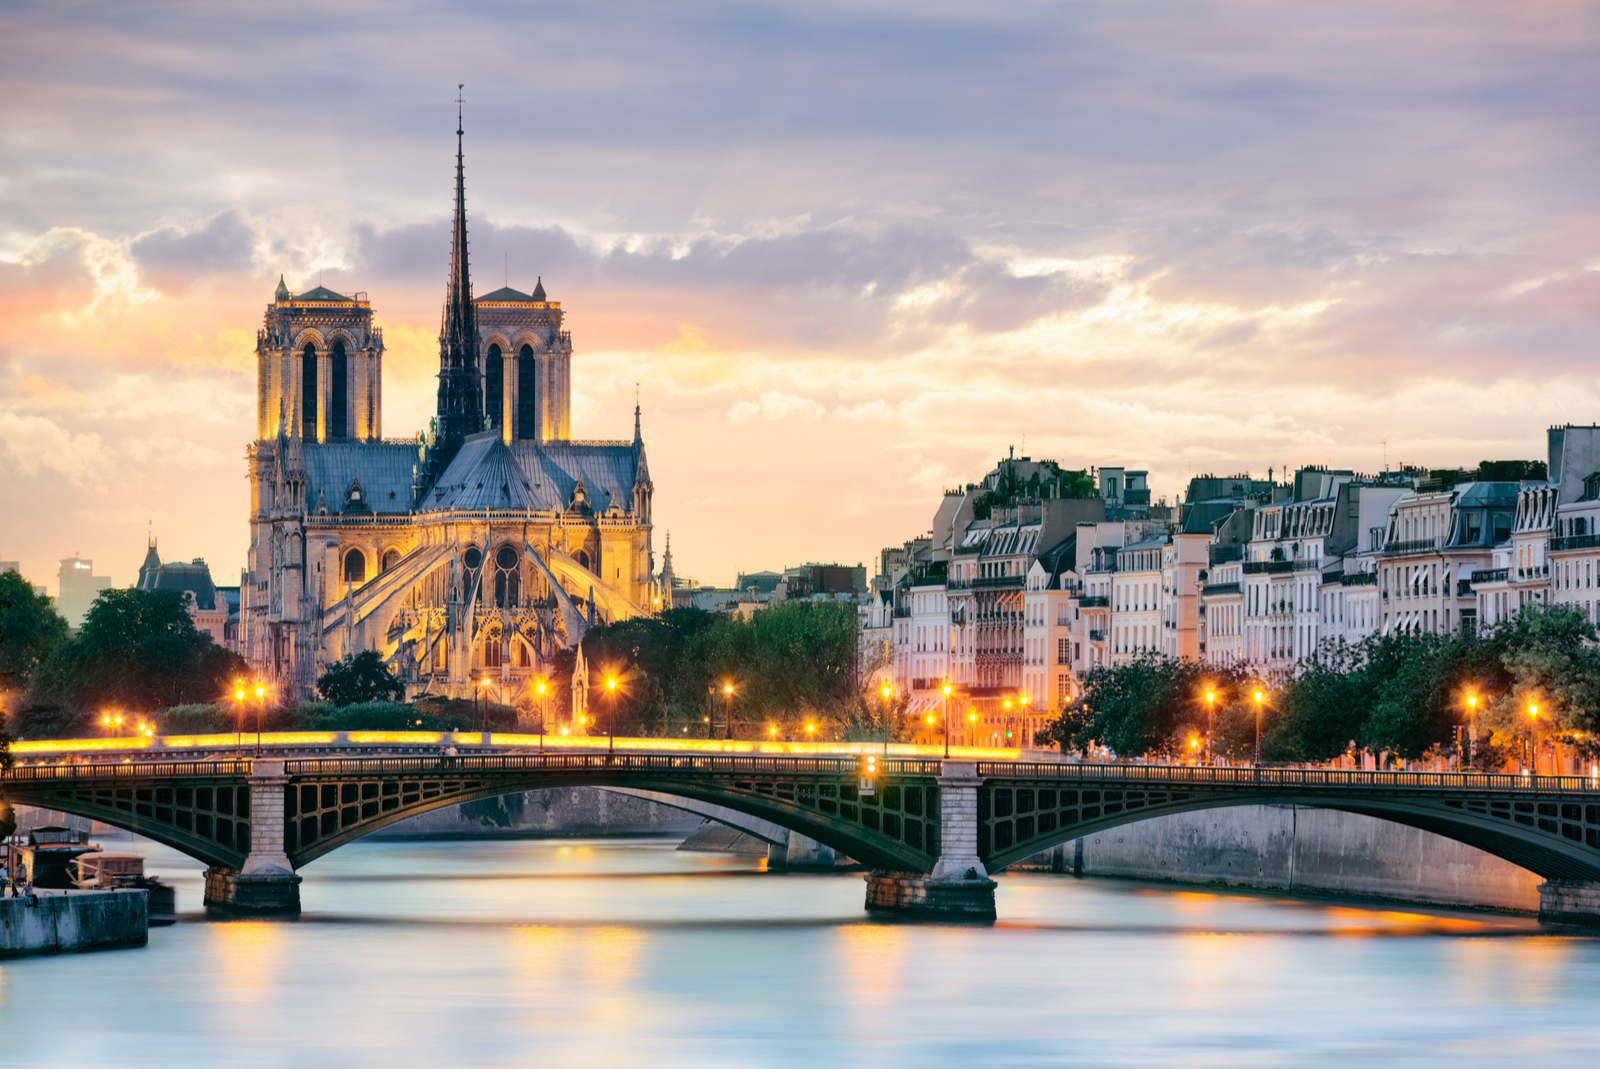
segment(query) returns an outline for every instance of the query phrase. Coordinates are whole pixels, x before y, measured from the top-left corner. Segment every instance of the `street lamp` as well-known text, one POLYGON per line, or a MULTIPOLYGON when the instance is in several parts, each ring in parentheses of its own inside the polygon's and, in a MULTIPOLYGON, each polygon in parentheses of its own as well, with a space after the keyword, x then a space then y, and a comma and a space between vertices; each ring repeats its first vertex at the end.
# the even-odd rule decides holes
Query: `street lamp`
POLYGON ((1538 730, 1537 726, 1538 704, 1530 702, 1528 706, 1528 715, 1530 719, 1530 764, 1533 774, 1538 774, 1538 730))
POLYGON ((1206 750, 1207 764, 1215 765, 1213 745, 1214 725, 1214 713, 1215 691, 1208 688, 1204 696, 1207 702, 1208 720, 1208 726, 1206 742, 1206 750))
POLYGON ((246 695, 242 681, 236 681, 236 688, 235 693, 236 703, 236 759, 242 759, 242 727, 243 705, 246 695))
POLYGON ((1473 766, 1475 757, 1476 731, 1476 710, 1478 699, 1476 693, 1467 695, 1466 702, 1468 709, 1469 719, 1467 764, 1469 769, 1473 766))
POLYGON ((256 757, 262 757, 262 723, 264 715, 266 688, 259 682, 254 691, 258 699, 258 711, 256 757))
POLYGON ((1258 769, 1261 764, 1261 732, 1263 701, 1264 696, 1262 690, 1256 689, 1253 694, 1255 704, 1256 722, 1255 754, 1254 763, 1258 769))
POLYGON ((886 683, 881 686, 881 694, 884 700, 883 723, 884 745, 884 752, 886 757, 890 734, 890 728, 889 719, 892 707, 891 703, 894 690, 890 684, 886 683))
POLYGON ((732 682, 724 682, 723 690, 725 697, 725 739, 731 741, 733 737, 731 723, 731 702, 734 689, 732 682))
POLYGON ((544 737, 547 730, 548 708, 548 689, 546 680, 542 678, 536 683, 536 690, 541 699, 540 744, 540 752, 544 752, 544 737))
POLYGON ((942 715, 944 734, 944 758, 949 759, 950 752, 949 712, 948 708, 952 687, 947 678, 943 683, 942 688, 943 698, 942 715))
POLYGON ((1021 709, 1019 719, 1022 726, 1021 729, 1025 737, 1027 731, 1027 707, 1029 703, 1029 698, 1027 694, 1023 694, 1020 698, 1021 709))
POLYGON ((615 718, 617 697, 616 680, 614 676, 607 676, 607 686, 610 696, 610 703, 611 707, 609 728, 610 736, 608 747, 608 754, 614 753, 615 731, 615 718))

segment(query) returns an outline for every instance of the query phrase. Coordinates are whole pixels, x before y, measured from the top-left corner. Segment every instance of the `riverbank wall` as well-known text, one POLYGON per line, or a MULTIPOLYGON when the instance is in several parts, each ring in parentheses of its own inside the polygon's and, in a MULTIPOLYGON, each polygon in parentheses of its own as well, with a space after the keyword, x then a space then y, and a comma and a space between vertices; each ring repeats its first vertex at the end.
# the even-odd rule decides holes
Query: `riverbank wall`
POLYGON ((1389 899, 1415 903, 1538 912, 1540 876, 1475 848, 1427 832, 1367 816, 1291 805, 1266 805, 1213 809, 1146 819, 1065 843, 1012 867, 1100 876, 1257 888, 1284 892, 1389 899))
POLYGON ((689 836, 702 824, 702 817, 658 802, 590 787, 544 789, 510 794, 430 811, 372 832, 374 838, 513 838, 619 836, 689 836))
POLYGON ((0 958, 99 950, 146 945, 148 938, 147 893, 141 890, 113 891, 40 891, 34 906, 25 898, 0 898, 0 958))

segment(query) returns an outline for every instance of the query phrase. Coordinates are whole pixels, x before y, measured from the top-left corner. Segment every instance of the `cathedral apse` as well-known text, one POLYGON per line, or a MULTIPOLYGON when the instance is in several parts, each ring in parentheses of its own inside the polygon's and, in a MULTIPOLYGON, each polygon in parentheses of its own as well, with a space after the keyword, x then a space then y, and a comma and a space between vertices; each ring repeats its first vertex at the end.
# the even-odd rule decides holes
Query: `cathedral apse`
POLYGON ((592 626, 654 611, 661 606, 653 571, 650 479, 636 402, 633 441, 574 440, 570 428, 572 343, 559 302, 549 300, 541 280, 530 294, 507 287, 474 298, 469 271, 462 130, 459 124, 451 261, 441 324, 438 407, 428 431, 413 438, 382 437, 382 336, 366 293, 341 294, 322 286, 292 295, 281 278, 257 338, 258 392, 256 437, 248 449, 251 506, 249 560, 241 583, 239 650, 285 702, 310 696, 324 665, 364 650, 378 650, 411 695, 469 696, 486 680, 495 699, 512 702, 547 675, 555 652, 573 647, 592 626))

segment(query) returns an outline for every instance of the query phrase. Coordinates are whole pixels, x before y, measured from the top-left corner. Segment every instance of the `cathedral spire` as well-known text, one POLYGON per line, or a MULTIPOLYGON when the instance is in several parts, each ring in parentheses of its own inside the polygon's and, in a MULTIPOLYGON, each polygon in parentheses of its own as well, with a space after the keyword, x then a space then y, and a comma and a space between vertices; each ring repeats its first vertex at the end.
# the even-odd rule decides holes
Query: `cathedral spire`
POLYGON ((465 206, 462 101, 458 91, 458 143, 451 262, 440 337, 440 362, 438 405, 439 449, 436 456, 438 465, 446 465, 467 435, 483 429, 483 400, 477 360, 477 332, 470 279, 465 206))

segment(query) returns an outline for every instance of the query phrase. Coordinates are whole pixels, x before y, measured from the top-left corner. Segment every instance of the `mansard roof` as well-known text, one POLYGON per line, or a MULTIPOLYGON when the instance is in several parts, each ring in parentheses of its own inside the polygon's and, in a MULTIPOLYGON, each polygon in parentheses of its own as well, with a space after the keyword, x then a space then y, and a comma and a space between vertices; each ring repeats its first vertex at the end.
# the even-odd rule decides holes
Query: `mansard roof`
POLYGON ((138 588, 145 591, 194 592, 198 609, 212 612, 216 606, 217 592, 208 567, 202 559, 187 563, 174 562, 162 564, 141 576, 138 588))

